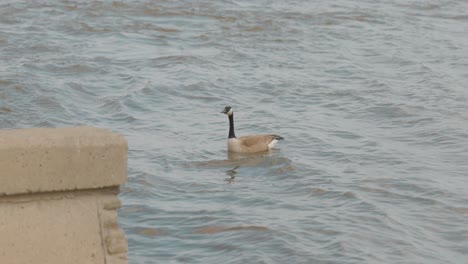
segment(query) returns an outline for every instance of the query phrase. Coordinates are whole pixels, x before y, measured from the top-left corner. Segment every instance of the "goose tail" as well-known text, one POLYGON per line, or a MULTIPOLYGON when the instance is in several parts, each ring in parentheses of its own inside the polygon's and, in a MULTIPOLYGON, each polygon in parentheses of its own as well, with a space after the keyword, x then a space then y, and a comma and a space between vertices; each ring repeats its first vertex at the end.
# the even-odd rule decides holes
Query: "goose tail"
POLYGON ((272 135, 274 139, 279 140, 283 140, 284 138, 284 137, 277 135, 272 135))

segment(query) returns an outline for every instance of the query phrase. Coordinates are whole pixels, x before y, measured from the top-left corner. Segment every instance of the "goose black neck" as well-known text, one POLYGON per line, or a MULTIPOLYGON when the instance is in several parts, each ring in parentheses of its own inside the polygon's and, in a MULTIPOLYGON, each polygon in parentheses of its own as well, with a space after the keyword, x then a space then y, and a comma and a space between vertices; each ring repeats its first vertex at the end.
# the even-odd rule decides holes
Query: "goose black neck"
POLYGON ((230 116, 229 114, 229 123, 230 125, 229 130, 229 134, 228 138, 236 138, 234 131, 234 125, 233 112, 230 116))

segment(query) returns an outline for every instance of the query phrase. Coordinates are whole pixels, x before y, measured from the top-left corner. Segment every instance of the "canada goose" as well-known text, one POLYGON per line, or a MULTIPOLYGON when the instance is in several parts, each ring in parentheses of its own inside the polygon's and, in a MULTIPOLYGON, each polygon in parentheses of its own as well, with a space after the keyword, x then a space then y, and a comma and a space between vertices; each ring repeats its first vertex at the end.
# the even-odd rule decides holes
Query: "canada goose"
POLYGON ((230 125, 229 130, 229 134, 227 142, 228 151, 232 152, 245 153, 251 153, 258 152, 267 151, 274 147, 278 141, 283 139, 283 137, 276 135, 272 134, 262 135, 253 135, 236 138, 234 131, 234 125, 233 110, 231 106, 226 106, 222 112, 228 116, 230 125))

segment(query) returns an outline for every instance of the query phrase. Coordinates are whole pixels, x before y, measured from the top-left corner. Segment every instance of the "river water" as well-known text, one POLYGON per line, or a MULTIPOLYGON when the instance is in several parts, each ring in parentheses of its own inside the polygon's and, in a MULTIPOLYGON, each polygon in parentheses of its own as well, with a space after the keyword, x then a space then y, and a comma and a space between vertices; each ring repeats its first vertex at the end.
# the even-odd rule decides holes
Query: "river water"
POLYGON ((108 128, 126 136, 129 143, 129 181, 121 190, 120 223, 129 238, 129 263, 468 263, 468 2, 451 0, 405 1, 360 1, 354 0, 320 1, 239 0, 225 1, 0 1, 0 129, 89 125, 108 128), (275 133, 285 137, 273 152, 245 157, 228 157, 226 147, 228 120, 220 111, 230 104, 236 113, 236 134, 275 133))

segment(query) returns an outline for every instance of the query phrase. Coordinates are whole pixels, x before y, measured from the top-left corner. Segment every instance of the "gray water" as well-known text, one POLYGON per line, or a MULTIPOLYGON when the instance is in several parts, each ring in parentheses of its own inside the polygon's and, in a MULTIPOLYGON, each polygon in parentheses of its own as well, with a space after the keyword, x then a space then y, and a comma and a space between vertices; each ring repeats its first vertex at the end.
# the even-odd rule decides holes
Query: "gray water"
POLYGON ((468 2, 451 0, 427 1, 364 1, 350 0, 328 1, 206 1, 0 1, 0 129, 89 125, 108 128, 126 136, 129 143, 129 178, 121 193, 120 223, 129 238, 129 263, 468 263, 468 2), (226 149, 228 119, 220 112, 226 104, 234 107, 236 122, 236 134, 275 133, 285 137, 273 152, 246 157, 228 157, 226 149))

